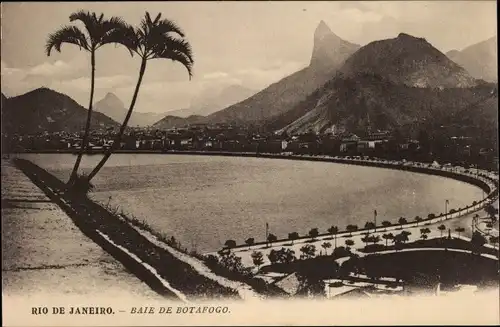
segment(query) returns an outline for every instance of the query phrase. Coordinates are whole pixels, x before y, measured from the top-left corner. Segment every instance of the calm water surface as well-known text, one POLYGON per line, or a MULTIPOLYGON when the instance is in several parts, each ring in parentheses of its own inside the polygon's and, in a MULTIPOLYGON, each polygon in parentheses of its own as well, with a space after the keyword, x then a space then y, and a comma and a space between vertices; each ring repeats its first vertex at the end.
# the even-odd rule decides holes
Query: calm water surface
MULTIPOLYGON (((270 231, 281 238, 296 230, 301 236, 316 226, 322 232, 334 224, 343 230, 347 224, 354 223, 360 227, 373 218, 374 208, 378 213, 378 221, 386 220, 395 221, 402 216, 412 220, 417 214, 423 217, 432 212, 437 214, 444 211, 445 198, 450 200, 448 209, 461 207, 483 197, 479 188, 462 182, 435 176, 386 169, 329 163, 256 158, 152 154, 115 154, 93 181, 96 187, 92 197, 101 202, 120 206, 125 211, 145 220, 154 228, 178 239, 185 247, 205 251, 218 250, 227 239, 234 239, 239 243, 250 237, 260 240, 265 239, 265 223, 269 223, 270 231)), ((67 180, 76 156, 69 154, 25 154, 21 156, 29 159, 62 179, 67 180)), ((87 173, 97 164, 101 155, 85 156, 81 166, 87 173)))

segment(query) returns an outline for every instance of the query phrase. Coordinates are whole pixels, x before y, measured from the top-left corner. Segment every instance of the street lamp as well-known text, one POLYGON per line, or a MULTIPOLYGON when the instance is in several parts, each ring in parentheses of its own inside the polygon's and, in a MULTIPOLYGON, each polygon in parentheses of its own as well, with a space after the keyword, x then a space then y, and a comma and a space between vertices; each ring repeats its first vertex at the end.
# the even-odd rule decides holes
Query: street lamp
POLYGON ((448 203, 449 205, 449 201, 447 198, 445 201, 445 221, 447 218, 448 213, 447 208, 448 203))

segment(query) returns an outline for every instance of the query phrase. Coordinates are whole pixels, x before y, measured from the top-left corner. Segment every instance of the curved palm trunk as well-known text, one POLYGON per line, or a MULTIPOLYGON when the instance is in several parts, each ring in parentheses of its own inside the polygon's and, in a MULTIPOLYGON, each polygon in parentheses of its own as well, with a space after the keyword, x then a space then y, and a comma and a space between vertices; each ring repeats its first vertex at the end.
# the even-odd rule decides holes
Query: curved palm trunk
POLYGON ((134 108, 145 71, 146 67, 146 60, 147 59, 143 58, 141 64, 139 75, 139 77, 134 93, 131 103, 126 116, 121 126, 118 134, 109 150, 105 154, 104 156, 95 168, 91 172, 88 177, 88 182, 90 182, 93 177, 100 171, 107 161, 113 152, 119 145, 123 136, 124 132, 132 113, 134 108))
POLYGON ((91 51, 91 87, 89 104, 87 117, 84 135, 82 141, 80 150, 71 174, 68 183, 69 184, 73 183, 77 175, 79 166, 81 162, 84 153, 87 147, 88 139, 90 132, 91 117, 93 108, 93 102, 95 83, 95 51, 91 51))

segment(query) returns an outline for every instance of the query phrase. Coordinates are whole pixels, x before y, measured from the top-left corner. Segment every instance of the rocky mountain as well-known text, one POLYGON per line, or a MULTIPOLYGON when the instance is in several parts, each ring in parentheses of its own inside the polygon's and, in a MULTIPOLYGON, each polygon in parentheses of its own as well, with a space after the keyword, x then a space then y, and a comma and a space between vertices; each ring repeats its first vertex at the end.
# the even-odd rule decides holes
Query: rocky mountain
POLYGON ((424 39, 401 33, 395 38, 371 42, 359 50, 348 59, 340 70, 346 76, 364 73, 380 75, 392 82, 398 84, 403 84, 413 87, 440 87, 444 88, 455 87, 471 87, 477 85, 477 81, 463 68, 451 60, 424 39))
MULTIPOLYGON (((401 34, 397 38, 373 42, 365 46, 352 55, 332 79, 291 110, 268 120, 265 126, 269 130, 278 130, 293 134, 309 132, 323 133, 348 131, 362 134, 370 130, 390 130, 398 127, 428 120, 445 120, 460 110, 480 100, 489 98, 493 85, 475 80, 464 69, 453 62, 423 39, 401 34)), ((498 110, 493 104, 497 102, 496 97, 481 111, 485 112, 498 110)))
POLYGON ((181 128, 191 124, 205 123, 207 117, 198 115, 193 115, 186 117, 180 117, 171 115, 167 115, 159 121, 152 125, 152 127, 158 129, 162 130, 176 128, 181 128))
POLYGON ((342 39, 333 33, 322 20, 314 32, 314 44, 310 64, 303 69, 284 78, 245 100, 214 113, 208 116, 207 120, 212 123, 224 122, 229 123, 255 123, 283 113, 291 109, 330 79, 343 62, 361 46, 351 43, 342 39))
MULTIPOLYGON (((32 134, 46 131, 51 132, 57 132, 64 131, 72 133, 79 132, 84 129, 88 110, 66 95, 47 88, 40 88, 18 96, 10 98, 5 100, 5 106, 2 106, 2 128, 8 133, 32 134)), ((91 121, 91 129, 103 129, 109 127, 116 127, 120 125, 117 122, 102 113, 94 112, 91 121)))
MULTIPOLYGON (((124 104, 115 94, 111 93, 107 93, 105 97, 99 101, 94 104, 94 111, 102 113, 110 117, 116 121, 122 123, 126 115, 128 109, 126 108, 124 104)), ((133 112, 130 119, 128 125, 133 127, 138 126, 149 126, 153 124, 163 117, 164 117, 165 113, 146 113, 134 111, 133 112)))
POLYGON ((446 53, 446 54, 450 59, 458 64, 468 71, 474 78, 481 79, 490 82, 498 81, 497 69, 497 37, 495 36, 489 39, 470 46, 460 51, 456 50, 452 50, 446 53))
MULTIPOLYGON (((280 130, 292 134, 298 134, 307 132, 324 133, 339 133, 347 131, 362 135, 371 130, 392 130, 399 127, 427 121, 445 121, 451 117, 467 112, 469 116, 477 110, 473 104, 483 101, 488 104, 482 110, 492 117, 498 106, 498 99, 491 94, 495 86, 488 84, 483 84, 469 88, 431 88, 413 87, 391 81, 375 74, 359 73, 355 75, 344 76, 340 74, 321 89, 286 115, 281 116, 279 123, 287 125, 280 130)), ((274 122, 273 128, 279 127, 278 123, 274 122)))

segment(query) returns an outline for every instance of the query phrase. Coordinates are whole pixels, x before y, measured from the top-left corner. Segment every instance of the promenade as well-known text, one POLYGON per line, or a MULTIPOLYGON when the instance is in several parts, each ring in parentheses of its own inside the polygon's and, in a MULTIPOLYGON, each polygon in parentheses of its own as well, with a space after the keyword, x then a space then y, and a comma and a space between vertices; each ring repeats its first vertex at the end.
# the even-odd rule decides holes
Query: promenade
POLYGON ((123 296, 148 299, 161 299, 149 287, 127 271, 122 265, 101 248, 81 233, 68 216, 20 171, 9 160, 1 160, 1 167, 2 189, 1 187, 2 205, 1 213, 2 221, 2 255, 3 259, 2 272, 2 280, 3 294, 7 296, 30 296, 54 294, 91 296, 117 298, 123 296))
MULTIPOLYGON (((460 227, 465 228, 459 237, 469 239, 472 235, 472 228, 473 217, 478 215, 480 223, 473 228, 482 230, 485 226, 488 215, 483 208, 487 204, 491 204, 498 209, 498 196, 486 197, 497 188, 498 175, 487 171, 479 170, 468 171, 462 167, 428 166, 424 168, 421 163, 417 163, 404 161, 372 160, 353 158, 347 160, 337 157, 305 155, 301 156, 269 155, 265 157, 274 158, 280 158, 327 161, 351 164, 369 165, 376 162, 388 168, 399 169, 404 168, 408 170, 417 169, 424 169, 429 173, 439 174, 443 172, 457 177, 461 176, 471 178, 482 183, 489 188, 489 192, 484 192, 484 198, 468 208, 463 208, 452 213, 419 222, 410 221, 402 226, 396 224, 388 227, 379 226, 375 229, 368 230, 362 229, 350 233, 342 230, 335 236, 331 235, 322 235, 314 238, 304 237, 294 241, 288 240, 280 240, 267 244, 260 243, 250 246, 240 245, 230 251, 242 258, 242 264, 247 267, 255 267, 250 253, 257 251, 263 254, 263 262, 262 266, 270 264, 268 256, 271 250, 278 250, 283 247, 293 250, 298 257, 301 253, 300 248, 306 245, 314 245, 316 249, 316 256, 331 252, 335 246, 346 246, 345 241, 348 239, 355 243, 349 246, 354 251, 362 249, 367 245, 362 240, 368 231, 371 235, 380 237, 380 244, 386 244, 382 236, 387 233, 397 234, 404 230, 410 233, 408 237, 408 243, 414 242, 421 239, 420 228, 429 228, 428 239, 437 238, 449 233, 454 237, 458 237, 455 228, 460 227), (330 248, 325 250, 321 245, 326 242, 330 243, 330 248), (444 231, 440 231, 437 227, 441 225, 446 227, 444 231), (480 176, 479 173, 487 177, 480 176)), ((489 231, 490 235, 498 235, 498 224, 489 231)), ((209 254, 218 255, 217 251, 209 254)), ((487 243, 487 247, 494 247, 487 243)), ((389 240, 389 245, 393 244, 389 240)))

